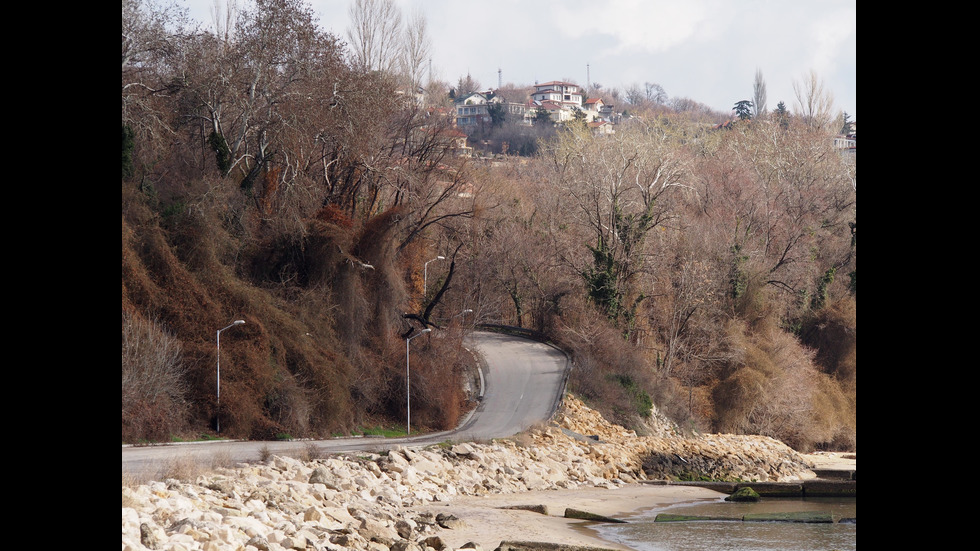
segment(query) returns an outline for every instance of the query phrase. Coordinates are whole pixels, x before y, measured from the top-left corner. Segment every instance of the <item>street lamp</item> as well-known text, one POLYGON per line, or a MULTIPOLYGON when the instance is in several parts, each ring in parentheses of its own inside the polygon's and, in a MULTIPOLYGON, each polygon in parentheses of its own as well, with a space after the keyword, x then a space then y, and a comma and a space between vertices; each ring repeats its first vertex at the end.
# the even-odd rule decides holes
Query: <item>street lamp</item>
POLYGON ((216 424, 216 432, 220 433, 220 422, 219 418, 220 410, 220 333, 229 328, 238 325, 244 324, 245 320, 236 320, 231 324, 217 331, 216 343, 217 345, 217 401, 216 424))
POLYGON ((438 260, 443 260, 446 258, 440 255, 435 258, 424 263, 424 270, 423 301, 427 293, 427 265, 432 262, 438 260))
POLYGON ((452 324, 455 320, 457 318, 463 316, 467 314, 473 313, 473 309, 465 309, 450 317, 447 323, 452 324))
POLYGON ((416 335, 406 338, 406 377, 407 399, 407 434, 410 434, 410 370, 409 355, 410 353, 409 344, 412 339, 426 333, 431 332, 431 328, 426 328, 416 335))

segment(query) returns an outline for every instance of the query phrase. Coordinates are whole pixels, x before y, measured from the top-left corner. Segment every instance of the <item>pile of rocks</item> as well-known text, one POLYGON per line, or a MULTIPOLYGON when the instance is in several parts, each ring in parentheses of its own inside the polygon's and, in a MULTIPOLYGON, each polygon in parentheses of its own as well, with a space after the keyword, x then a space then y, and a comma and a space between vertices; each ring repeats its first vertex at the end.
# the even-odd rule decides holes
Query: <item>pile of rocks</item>
POLYGON ((294 549, 395 551, 444 549, 439 532, 460 528, 452 514, 435 516, 412 512, 420 505, 451 500, 453 496, 587 487, 612 487, 641 480, 675 476, 676 466, 697 467, 706 475, 737 476, 746 480, 792 480, 812 477, 811 465, 787 446, 765 437, 716 435, 682 438, 667 426, 659 436, 642 436, 610 423, 569 395, 552 425, 529 431, 515 438, 484 443, 464 443, 420 449, 398 448, 385 454, 332 457, 306 462, 294 458, 274 456, 264 464, 242 464, 232 469, 219 469, 190 481, 168 480, 123 487, 122 532, 123 551, 154 549, 178 551, 284 551, 294 549))

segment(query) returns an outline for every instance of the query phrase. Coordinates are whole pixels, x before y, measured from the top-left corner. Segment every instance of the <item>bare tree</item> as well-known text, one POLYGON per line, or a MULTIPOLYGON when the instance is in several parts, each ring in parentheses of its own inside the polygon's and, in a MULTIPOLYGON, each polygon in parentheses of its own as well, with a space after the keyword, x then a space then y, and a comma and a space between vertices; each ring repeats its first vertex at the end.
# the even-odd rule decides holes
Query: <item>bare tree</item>
POLYGON ((186 370, 182 356, 182 344, 172 333, 159 323, 128 312, 122 312, 122 404, 123 438, 167 438, 186 423, 187 408, 186 397, 187 384, 185 380, 186 370))
POLYGON ((604 90, 603 85, 597 82, 593 82, 589 84, 587 89, 587 93, 590 98, 597 97, 602 97, 604 90))
POLYGON ((456 92, 456 96, 459 97, 466 94, 479 91, 482 86, 480 82, 475 79, 467 72, 467 75, 458 77, 456 92))
POLYGON ((162 6, 157 2, 150 0, 122 0, 122 67, 124 71, 135 66, 144 67, 150 65, 152 61, 173 53, 176 48, 175 43, 180 37, 179 33, 188 23, 187 10, 179 8, 175 5, 162 6))
MULTIPOLYGON (((135 147, 158 159, 164 157, 173 140, 176 122, 171 112, 171 102, 181 89, 183 80, 173 74, 172 67, 180 64, 184 42, 192 34, 186 8, 182 9, 175 3, 166 4, 152 0, 123 0, 121 16, 121 115, 124 131, 132 134, 135 147)), ((148 164, 162 171, 162 165, 151 160, 148 164)), ((141 157, 137 151, 135 160, 141 157)), ((136 160, 135 165, 143 164, 136 160)))
POLYGON ((350 23, 347 33, 353 52, 355 66, 364 71, 379 71, 391 74, 397 67, 402 47, 402 14, 394 0, 354 0, 349 9, 350 23))
POLYGON ((767 300, 770 306, 778 306, 788 315, 796 315, 806 304, 799 297, 815 296, 822 276, 830 270, 852 265, 851 232, 848 223, 854 218, 855 196, 847 168, 840 156, 832 152, 832 143, 827 133, 815 132, 802 124, 793 124, 784 129, 778 125, 752 125, 740 132, 726 133, 714 148, 701 157, 696 184, 703 218, 697 224, 716 233, 711 243, 726 243, 727 255, 721 250, 716 251, 715 258, 727 257, 730 264, 730 294, 734 311, 743 313, 746 308, 754 311, 767 300))
POLYGON ((644 86, 646 99, 658 105, 662 105, 666 104, 668 100, 668 96, 662 86, 656 83, 646 82, 644 86))
POLYGON ((825 129, 835 118, 833 93, 827 90, 815 71, 811 70, 799 81, 793 80, 793 88, 797 103, 797 109, 805 123, 812 128, 825 129))
POLYGON ((215 27, 215 32, 217 36, 227 42, 233 37, 237 17, 239 12, 237 0, 213 0, 211 11, 212 21, 215 27))
POLYGON ((427 22, 423 13, 416 7, 409 22, 404 31, 404 47, 402 51, 402 72, 408 80, 413 94, 422 86, 426 64, 431 56, 431 40, 427 28, 427 22))
POLYGON ((573 129, 560 133, 548 152, 558 189, 572 198, 578 213, 571 220, 579 227, 591 253, 588 257, 570 260, 585 280, 589 297, 616 323, 624 322, 627 334, 631 330, 637 306, 644 297, 638 286, 637 276, 645 267, 650 250, 646 237, 649 232, 675 218, 672 197, 686 175, 685 161, 678 154, 673 131, 658 122, 650 125, 635 124, 610 137, 595 137, 586 129, 573 129))
POLYGON ((637 84, 633 83, 626 87, 625 92, 625 99, 627 103, 633 106, 638 106, 643 104, 646 99, 645 91, 637 84))
POLYGON ((765 114, 767 110, 766 104, 767 100, 766 84, 762 74, 761 69, 756 69, 755 78, 753 88, 753 99, 754 115, 757 118, 765 114))

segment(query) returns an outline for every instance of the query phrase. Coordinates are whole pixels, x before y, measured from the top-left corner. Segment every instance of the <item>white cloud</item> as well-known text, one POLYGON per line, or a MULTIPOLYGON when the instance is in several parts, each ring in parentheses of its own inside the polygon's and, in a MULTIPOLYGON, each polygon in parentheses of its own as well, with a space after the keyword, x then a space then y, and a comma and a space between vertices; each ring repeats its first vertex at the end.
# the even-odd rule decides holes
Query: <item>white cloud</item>
POLYGON ((558 4, 554 10, 557 25, 563 34, 573 39, 586 39, 598 36, 607 36, 614 39, 615 45, 602 50, 602 55, 627 55, 631 53, 661 53, 691 41, 710 40, 715 33, 725 25, 731 11, 727 2, 709 1, 680 2, 667 0, 607 0, 599 4, 592 2, 558 4))
POLYGON ((854 55, 849 56, 847 50, 856 48, 856 10, 852 7, 846 7, 824 13, 814 22, 810 30, 813 42, 815 47, 811 57, 812 68, 819 74, 828 74, 838 69, 841 59, 855 59, 854 55))

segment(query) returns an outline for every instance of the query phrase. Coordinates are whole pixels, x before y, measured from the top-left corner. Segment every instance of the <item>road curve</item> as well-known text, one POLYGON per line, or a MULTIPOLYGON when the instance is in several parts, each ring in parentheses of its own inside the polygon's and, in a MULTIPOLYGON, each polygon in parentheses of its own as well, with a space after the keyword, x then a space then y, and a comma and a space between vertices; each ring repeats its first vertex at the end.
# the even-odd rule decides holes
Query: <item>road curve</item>
POLYGON ((461 442, 511 436, 535 424, 549 419, 560 401, 569 366, 566 355, 555 347, 525 338, 486 331, 475 331, 466 338, 466 345, 481 360, 482 398, 477 407, 456 430, 397 438, 378 438, 366 437, 295 441, 261 441, 257 442, 221 441, 169 444, 146 446, 123 446, 122 451, 122 474, 154 479, 159 477, 177 461, 189 459, 203 465, 209 460, 245 462, 258 460, 265 451, 277 455, 300 456, 312 442, 323 454, 365 451, 379 452, 398 446, 424 446, 449 440, 461 442))

